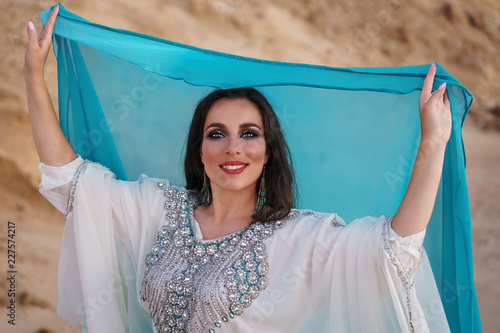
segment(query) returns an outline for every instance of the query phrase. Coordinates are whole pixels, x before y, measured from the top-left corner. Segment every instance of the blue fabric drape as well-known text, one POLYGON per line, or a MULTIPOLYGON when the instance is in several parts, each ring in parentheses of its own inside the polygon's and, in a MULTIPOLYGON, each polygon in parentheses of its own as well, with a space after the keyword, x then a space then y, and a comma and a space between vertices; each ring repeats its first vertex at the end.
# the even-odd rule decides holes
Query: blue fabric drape
MULTIPOLYGON (((67 138, 80 155, 109 167, 121 179, 136 179, 141 173, 169 179, 175 184, 183 185, 183 156, 190 120, 197 102, 215 88, 256 87, 270 100, 281 122, 292 153, 300 196, 299 208, 307 208, 319 211, 335 211, 347 221, 367 215, 395 214, 406 189, 420 140, 418 100, 424 77, 429 65, 386 68, 336 68, 253 59, 201 49, 149 36, 95 24, 75 15, 61 6, 54 30, 54 51, 58 60, 59 104, 60 123, 67 138)), ((446 81, 450 97, 453 119, 452 135, 447 147, 442 178, 432 218, 428 228, 425 244, 452 332, 482 332, 473 281, 470 214, 465 169, 465 157, 461 132, 462 125, 472 101, 470 92, 438 64, 434 88, 446 81)), ((48 9, 41 14, 44 25, 50 13, 48 9)))

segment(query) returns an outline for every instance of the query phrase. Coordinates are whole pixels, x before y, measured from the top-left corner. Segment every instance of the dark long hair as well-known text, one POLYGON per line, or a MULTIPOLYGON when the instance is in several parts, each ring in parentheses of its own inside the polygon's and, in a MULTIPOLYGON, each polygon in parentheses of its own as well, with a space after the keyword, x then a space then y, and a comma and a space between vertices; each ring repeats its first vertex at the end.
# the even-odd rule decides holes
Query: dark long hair
MULTIPOLYGON (((259 110, 263 121, 266 151, 269 157, 265 167, 266 201, 261 213, 253 216, 254 220, 269 222, 280 220, 289 214, 295 203, 295 182, 292 163, 289 149, 283 135, 279 121, 272 107, 268 101, 260 92, 253 88, 239 88, 235 89, 217 89, 201 100, 195 110, 191 124, 187 142, 186 153, 184 165, 186 182, 186 188, 201 193, 204 177, 204 167, 200 155, 203 139, 203 132, 206 118, 209 111, 215 102, 221 99, 245 99, 253 103, 259 110)), ((262 176, 258 179, 257 184, 259 184, 262 176)), ((258 186, 256 186, 256 195, 258 192, 258 186)))

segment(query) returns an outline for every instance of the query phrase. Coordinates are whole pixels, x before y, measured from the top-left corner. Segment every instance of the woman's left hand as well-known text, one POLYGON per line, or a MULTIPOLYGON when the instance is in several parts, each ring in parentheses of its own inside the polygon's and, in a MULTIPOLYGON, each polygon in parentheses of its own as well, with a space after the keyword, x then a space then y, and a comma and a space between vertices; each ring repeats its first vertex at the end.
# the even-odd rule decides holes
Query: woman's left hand
POLYGON ((421 125, 421 142, 431 142, 440 145, 446 145, 450 137, 451 131, 452 120, 448 95, 446 88, 446 83, 444 83, 437 89, 433 93, 432 90, 436 69, 436 65, 432 64, 429 69, 425 78, 420 96, 419 105, 421 125))
POLYGON ((432 93, 432 88, 436 71, 436 67, 434 63, 429 69, 423 85, 419 103, 421 126, 421 142, 406 192, 398 210, 392 222, 392 228, 399 236, 404 237, 423 231, 427 226, 432 213, 442 172, 446 144, 450 138, 452 121, 450 105, 445 83, 432 93))

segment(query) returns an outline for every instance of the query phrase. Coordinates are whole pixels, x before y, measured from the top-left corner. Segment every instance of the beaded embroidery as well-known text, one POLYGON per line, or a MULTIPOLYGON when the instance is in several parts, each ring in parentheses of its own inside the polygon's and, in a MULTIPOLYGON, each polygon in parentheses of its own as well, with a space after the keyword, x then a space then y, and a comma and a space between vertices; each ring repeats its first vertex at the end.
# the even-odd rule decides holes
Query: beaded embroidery
POLYGON ((84 160, 79 166, 75 172, 72 179, 71 183, 70 194, 68 200, 66 212, 65 217, 67 217, 69 213, 73 210, 74 197, 77 187, 79 180, 80 175, 84 172, 89 162, 88 160, 84 160))
POLYGON ((415 332, 413 321, 411 305, 411 298, 410 296, 411 290, 414 286, 414 275, 421 262, 423 258, 423 247, 420 248, 420 255, 419 260, 416 265, 409 269, 405 270, 403 265, 399 259, 399 258, 393 251, 389 243, 389 230, 391 222, 393 217, 389 217, 383 222, 382 229, 383 245, 384 249, 388 254, 391 262, 395 267, 404 289, 406 293, 406 305, 408 317, 409 322, 412 333, 415 332))
POLYGON ((73 210, 73 206, 75 193, 78 186, 80 176, 83 174, 86 169, 88 164, 91 163, 96 166, 98 166, 105 169, 109 171, 110 169, 96 162, 92 162, 88 160, 84 160, 79 166, 75 172, 72 179, 71 184, 70 193, 68 199, 67 207, 65 217, 67 218, 68 214, 72 212, 73 210))
POLYGON ((156 181, 156 187, 165 192, 165 224, 160 230, 151 252, 146 259, 147 268, 141 285, 140 296, 143 300, 149 302, 150 312, 158 332, 212 332, 230 319, 242 313, 268 284, 267 274, 269 269, 266 250, 263 240, 271 236, 275 230, 283 227, 289 219, 295 218, 299 213, 294 210, 283 220, 272 223, 258 222, 243 230, 214 240, 197 240, 194 235, 193 208, 197 200, 192 194, 170 187, 164 181, 156 181))

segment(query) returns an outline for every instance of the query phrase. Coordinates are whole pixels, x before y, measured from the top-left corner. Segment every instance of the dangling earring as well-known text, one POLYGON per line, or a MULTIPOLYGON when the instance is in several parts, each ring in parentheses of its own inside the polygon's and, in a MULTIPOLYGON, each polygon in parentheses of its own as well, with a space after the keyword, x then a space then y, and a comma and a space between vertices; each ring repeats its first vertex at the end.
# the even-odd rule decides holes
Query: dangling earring
POLYGON ((211 204, 212 200, 210 184, 209 182, 210 182, 207 176, 205 170, 204 172, 204 177, 203 186, 201 192, 201 200, 200 205, 207 206, 211 204))
POLYGON ((262 214, 264 206, 266 202, 266 196, 265 175, 265 163, 263 169, 258 193, 257 197, 257 201, 255 211, 253 217, 256 217, 262 214))

